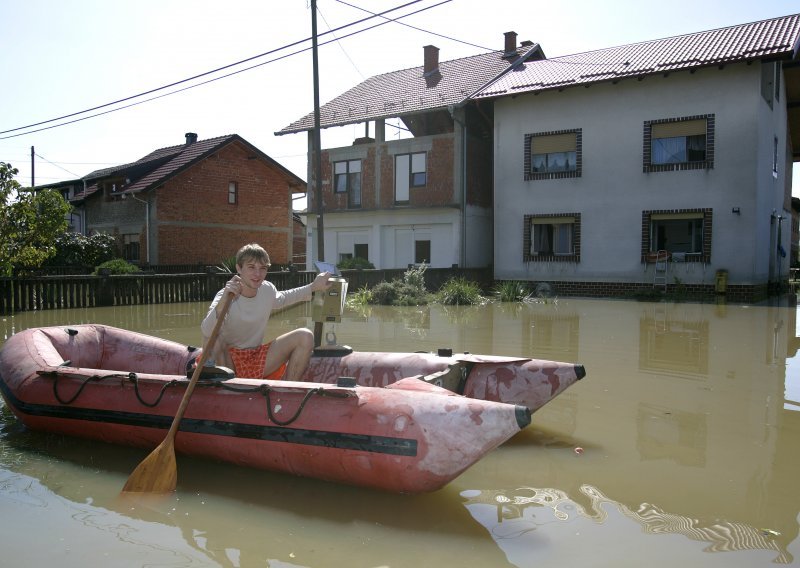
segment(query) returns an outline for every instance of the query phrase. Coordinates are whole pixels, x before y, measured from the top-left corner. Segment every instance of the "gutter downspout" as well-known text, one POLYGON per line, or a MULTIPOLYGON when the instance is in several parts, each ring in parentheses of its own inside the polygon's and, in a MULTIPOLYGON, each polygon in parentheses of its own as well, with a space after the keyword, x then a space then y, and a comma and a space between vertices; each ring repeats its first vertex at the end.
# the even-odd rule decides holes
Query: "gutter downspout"
POLYGON ((150 204, 148 200, 144 200, 136 197, 135 193, 130 193, 131 198, 139 202, 144 203, 146 207, 145 216, 145 222, 146 248, 146 262, 149 267, 150 264, 150 246, 151 242, 150 233, 150 204))
POLYGON ((459 264, 461 268, 466 268, 466 256, 467 214, 466 207, 467 209, 467 173, 466 169, 467 131, 466 123, 457 117, 455 113, 456 109, 455 105, 449 105, 448 110, 453 120, 459 124, 461 129, 461 178, 460 182, 461 186, 461 222, 460 257, 459 264))

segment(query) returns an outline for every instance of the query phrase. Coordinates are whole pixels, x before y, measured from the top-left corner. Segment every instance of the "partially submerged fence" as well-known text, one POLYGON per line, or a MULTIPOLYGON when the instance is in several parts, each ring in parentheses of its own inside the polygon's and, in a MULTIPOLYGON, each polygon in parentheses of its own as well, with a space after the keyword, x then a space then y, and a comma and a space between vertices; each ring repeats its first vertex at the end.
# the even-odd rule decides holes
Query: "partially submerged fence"
MULTIPOLYGON (((231 276, 227 273, 207 272, 208 273, 104 275, 42 276, 18 278, 0 278, 0 313, 5 314, 22 311, 128 305, 154 304, 201 301, 209 301, 231 276)), ((401 278, 405 270, 401 269, 385 270, 354 270, 343 271, 343 277, 347 279, 350 291, 373 286, 381 282, 401 278)), ((460 276, 485 286, 491 274, 487 269, 429 269, 425 273, 426 286, 431 290, 437 290, 445 280, 454 276, 460 276)), ((312 272, 282 272, 269 272, 267 278, 280 290, 296 287, 311 283, 316 275, 312 272)))

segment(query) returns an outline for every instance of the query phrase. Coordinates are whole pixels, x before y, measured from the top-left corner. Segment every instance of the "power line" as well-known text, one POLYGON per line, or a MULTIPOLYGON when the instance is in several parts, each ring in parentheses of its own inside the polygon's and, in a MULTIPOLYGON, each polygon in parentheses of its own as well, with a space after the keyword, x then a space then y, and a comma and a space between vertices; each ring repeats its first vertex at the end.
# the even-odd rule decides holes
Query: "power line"
MULTIPOLYGON (((23 126, 1 131, 0 134, 6 134, 35 127, 73 117, 118 104, 138 98, 182 84, 261 58, 306 42, 313 38, 305 38, 258 55, 254 56, 184 79, 111 102, 73 113, 23 126)), ((404 4, 341 26, 319 35, 324 36, 397 10, 419 3, 424 0, 413 0, 404 4)), ((444 2, 407 14, 403 18, 450 1, 446 0, 444 2)), ((0 137, 0 140, 40 131, 46 129, 39 129, 12 136, 0 137)), ((292 55, 306 51, 311 48, 307 48, 288 55, 292 55)), ((378 26, 372 26, 355 33, 360 33, 378 26)), ((237 73, 232 73, 219 77, 219 79, 230 76, 237 73)), ((179 89, 168 94, 180 92, 187 89, 179 89)), ((74 123, 78 121, 70 121, 57 126, 74 123)), ((244 71, 261 65, 257 65, 241 70, 244 71)), ((103 112, 91 116, 99 116, 108 112, 103 112)), ((266 63, 274 62, 283 57, 266 62, 266 63)), ((119 108, 127 108, 135 105, 127 105, 119 108)), ((212 81, 205 81, 197 85, 205 84, 212 81)), ((154 97, 146 100, 153 100, 161 97, 154 97)), ((349 37, 352 33, 343 37, 349 37)))
POLYGON ((50 161, 39 154, 35 152, 34 151, 34 155, 38 157, 48 163, 68 173, 77 178, 81 176, 64 168, 56 163, 50 161))
POLYGON ((399 19, 385 18, 383 14, 389 11, 377 14, 368 10, 341 0, 335 0, 342 4, 362 11, 372 15, 374 17, 383 17, 388 21, 396 23, 412 29, 459 43, 488 51, 496 51, 496 50, 467 42, 448 36, 427 30, 399 21, 399 19))

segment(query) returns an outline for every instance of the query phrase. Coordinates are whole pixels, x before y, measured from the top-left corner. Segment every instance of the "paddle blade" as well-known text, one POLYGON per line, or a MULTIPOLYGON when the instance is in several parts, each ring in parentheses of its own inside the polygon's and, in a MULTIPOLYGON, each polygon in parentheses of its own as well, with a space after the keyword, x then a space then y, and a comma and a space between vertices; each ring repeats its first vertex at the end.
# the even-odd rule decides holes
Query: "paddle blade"
POLYGON ((122 491, 124 493, 168 493, 175 490, 177 481, 177 468, 174 448, 171 439, 164 441, 139 464, 129 477, 122 491))

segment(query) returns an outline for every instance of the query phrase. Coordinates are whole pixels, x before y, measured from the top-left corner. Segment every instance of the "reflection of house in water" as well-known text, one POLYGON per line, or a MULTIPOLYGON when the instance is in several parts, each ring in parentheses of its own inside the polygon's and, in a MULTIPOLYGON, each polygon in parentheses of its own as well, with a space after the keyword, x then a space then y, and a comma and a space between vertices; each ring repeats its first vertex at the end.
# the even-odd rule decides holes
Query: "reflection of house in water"
POLYGON ((639 525, 644 533, 655 535, 680 535, 698 542, 709 543, 706 552, 732 552, 750 550, 774 551, 773 563, 786 564, 793 562, 793 556, 776 540, 772 532, 742 523, 719 520, 703 520, 670 513, 651 503, 641 503, 635 509, 608 498, 595 487, 583 484, 579 489, 579 494, 572 496, 560 489, 526 487, 518 489, 511 495, 499 490, 481 491, 462 494, 466 499, 464 505, 476 519, 480 521, 503 549, 506 544, 510 550, 522 548, 520 543, 514 540, 524 539, 535 530, 551 523, 569 521, 571 517, 581 517, 601 524, 609 521, 609 511, 615 509, 639 525), (496 507, 496 515, 481 514, 479 508, 496 507), (540 514, 545 509, 552 509, 552 516, 540 514), (488 522, 491 517, 493 521, 490 527, 488 522))
POLYGON ((551 305, 534 306, 528 318, 523 318, 523 345, 529 346, 530 354, 536 358, 570 362, 578 362, 579 352, 580 317, 574 310, 568 309, 563 311, 556 309, 551 305))
POLYGON ((707 319, 693 321, 672 317, 670 306, 666 304, 654 304, 652 310, 643 314, 640 321, 639 366, 641 371, 660 372, 667 371, 671 376, 678 375, 688 377, 706 378, 708 373, 709 323, 707 319))

